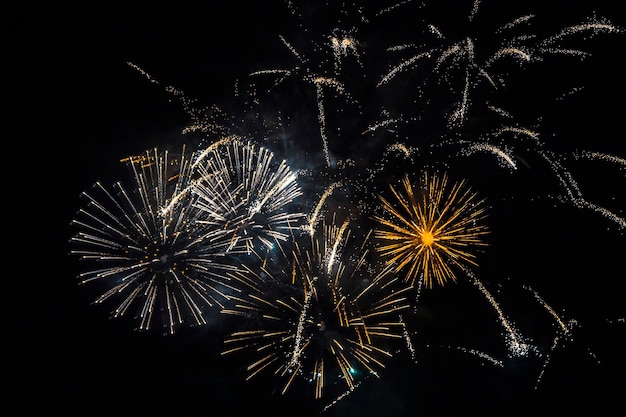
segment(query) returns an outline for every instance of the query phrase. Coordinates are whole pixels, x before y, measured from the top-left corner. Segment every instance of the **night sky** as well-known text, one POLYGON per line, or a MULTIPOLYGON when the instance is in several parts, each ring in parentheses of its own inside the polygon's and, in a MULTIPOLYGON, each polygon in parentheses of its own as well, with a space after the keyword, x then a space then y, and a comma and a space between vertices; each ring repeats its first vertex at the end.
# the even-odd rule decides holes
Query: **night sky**
MULTIPOLYGON (((501 41, 496 28, 521 16, 535 14, 532 24, 522 24, 519 33, 535 33, 537 41, 592 18, 624 29, 626 18, 613 1, 557 1, 481 2, 473 22, 467 23, 473 1, 410 2, 377 16, 394 2, 302 2, 237 0, 202 4, 139 2, 21 2, 8 13, 5 55, 9 108, 5 183, 9 184, 6 239, 13 268, 6 268, 5 320, 9 324, 6 382, 19 398, 20 414, 228 416, 234 415, 303 416, 316 415, 335 398, 314 399, 298 386, 282 397, 271 374, 245 381, 245 359, 219 355, 229 322, 211 314, 208 326, 182 327, 173 335, 137 331, 132 317, 109 319, 112 304, 92 305, 98 289, 78 285, 76 277, 83 267, 70 253, 71 221, 84 202, 79 195, 98 180, 108 185, 129 175, 121 159, 155 147, 175 149, 215 141, 221 132, 182 134, 192 121, 181 100, 166 90, 171 85, 204 109, 216 105, 229 116, 220 120, 233 134, 246 135, 271 148, 297 170, 307 170, 304 198, 307 207, 314 206, 324 185, 339 177, 361 198, 380 191, 405 173, 418 174, 425 168, 444 169, 455 179, 464 179, 489 203, 489 243, 471 272, 489 290, 504 314, 537 351, 524 357, 510 356, 498 313, 469 277, 460 272, 458 282, 423 291, 409 323, 416 352, 414 359, 404 349, 387 362, 379 378, 367 377, 355 390, 320 415, 337 416, 448 416, 462 413, 486 415, 563 415, 586 408, 601 416, 623 405, 626 331, 624 255, 626 247, 626 145, 623 126, 626 87, 624 62, 625 33, 575 34, 558 45, 590 53, 586 58, 545 53, 540 60, 520 64, 512 59, 489 68, 499 75, 496 91, 483 79, 472 92, 470 111, 462 127, 450 127, 446 119, 463 90, 464 66, 433 70, 436 56, 376 87, 378 81, 412 52, 386 50, 393 45, 416 44, 415 52, 470 35, 478 61, 501 41), (478 140, 504 124, 485 104, 503 108, 515 116, 506 123, 540 132, 539 141, 502 136, 501 144, 516 160, 514 171, 492 152, 458 153, 463 140, 478 140), (314 86, 305 82, 306 69, 321 70, 343 82, 351 99, 329 93, 324 96, 332 167, 325 166, 314 86), (273 88, 274 76, 258 76, 257 106, 251 111, 244 97, 252 71, 294 68, 298 61, 281 40, 281 35, 306 61, 295 74, 273 88), (344 57, 336 74, 327 43, 330 34, 348 33, 358 41, 359 62, 352 54, 344 57), (577 321, 552 351, 552 343, 561 329, 555 317, 534 298, 532 287, 563 321, 577 321), (388 146, 400 142, 420 150, 414 159, 389 156, 388 146), (358 186, 373 167, 382 172, 368 193, 358 186), (384 119, 403 119, 370 135, 362 132, 384 119), (568 195, 579 189, 588 207, 577 206, 568 195), (426 29, 431 22, 447 36, 444 42, 426 29), (501 367, 468 351, 482 352, 501 361, 501 367), (591 203, 614 214, 613 218, 591 209, 591 203), (154 83, 128 63, 147 71, 154 83)), ((356 220, 366 228, 371 218, 356 220)))

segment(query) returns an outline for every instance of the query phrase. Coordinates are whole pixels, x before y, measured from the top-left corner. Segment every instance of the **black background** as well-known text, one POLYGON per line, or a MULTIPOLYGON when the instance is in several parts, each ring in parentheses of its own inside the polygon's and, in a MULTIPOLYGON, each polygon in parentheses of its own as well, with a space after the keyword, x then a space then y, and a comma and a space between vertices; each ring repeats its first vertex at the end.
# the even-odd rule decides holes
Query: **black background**
MULTIPOLYGON (((188 114, 161 87, 171 84, 205 104, 227 103, 236 80, 255 70, 293 62, 277 35, 290 36, 299 47, 316 30, 317 8, 338 10, 323 3, 303 9, 303 27, 281 1, 250 2, 238 1, 200 3, 22 2, 5 15, 6 112, 5 197, 5 244, 9 254, 5 271, 5 320, 8 324, 5 383, 21 414, 222 416, 227 415, 315 415, 320 405, 294 395, 282 398, 264 381, 243 382, 240 362, 219 358, 220 328, 183 329, 173 336, 135 333, 127 320, 108 320, 108 310, 90 305, 91 294, 75 283, 79 266, 68 255, 69 223, 80 204, 79 193, 97 180, 115 181, 119 159, 151 148, 179 144, 188 114), (127 65, 133 61, 162 83, 155 86, 127 65)), ((564 415, 584 407, 601 416, 621 406, 625 383, 624 341, 624 229, 602 216, 548 199, 534 199, 548 182, 558 188, 552 171, 534 162, 519 174, 502 173, 490 179, 478 166, 472 174, 494 201, 492 249, 482 261, 480 275, 494 292, 513 322, 535 338, 545 356, 507 359, 495 312, 473 285, 464 283, 435 290, 423 303, 431 318, 417 331, 418 353, 415 365, 402 356, 392 361, 379 379, 367 379, 357 390, 325 413, 334 416, 448 416, 463 413, 490 415, 564 415), (554 350, 539 388, 532 389, 557 329, 554 322, 516 282, 532 285, 565 318, 579 320, 571 341, 554 350), (502 369, 470 355, 440 347, 446 344, 468 347, 478 346, 505 361, 502 369)), ((551 148, 566 152, 586 149, 626 157, 623 126, 625 85, 622 55, 626 44, 623 34, 604 34, 582 43, 593 55, 581 63, 577 58, 548 60, 529 70, 529 78, 514 78, 509 93, 518 95, 514 105, 542 124, 551 148), (582 85, 582 92, 562 101, 540 99, 533 93, 565 92, 582 85)), ((504 22, 528 12, 540 16, 539 30, 551 32, 582 21, 594 11, 622 27, 626 22, 614 1, 529 3, 505 6, 481 2, 482 20, 504 22)), ((576 165, 576 176, 589 199, 624 215, 626 186, 624 166, 598 162, 576 165)), ((365 30, 365 51, 397 43, 393 18, 365 30)), ((471 1, 441 2, 435 11, 452 22, 466 18, 471 1)), ((391 103, 403 90, 389 88, 370 100, 391 103)), ((469 162, 452 169, 461 173, 469 162)))

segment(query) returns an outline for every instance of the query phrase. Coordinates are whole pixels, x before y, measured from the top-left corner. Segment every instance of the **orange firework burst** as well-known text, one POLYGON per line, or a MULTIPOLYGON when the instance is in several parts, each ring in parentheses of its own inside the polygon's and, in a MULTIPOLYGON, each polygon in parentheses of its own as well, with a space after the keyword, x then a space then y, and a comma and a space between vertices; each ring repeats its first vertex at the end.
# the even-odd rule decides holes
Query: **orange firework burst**
POLYGON ((453 267, 462 267, 465 262, 475 266, 475 251, 487 245, 482 239, 488 232, 488 228, 481 223, 486 216, 485 200, 480 198, 465 185, 465 180, 449 186, 447 175, 438 176, 425 173, 421 179, 418 190, 415 190, 407 175, 402 179, 403 192, 399 192, 393 186, 389 186, 396 200, 393 204, 381 196, 384 215, 374 216, 382 227, 375 231, 375 236, 384 242, 377 249, 385 259, 386 265, 397 273, 406 269, 405 280, 413 285, 421 275, 427 288, 431 288, 434 280, 441 286, 449 279, 457 281, 453 267))

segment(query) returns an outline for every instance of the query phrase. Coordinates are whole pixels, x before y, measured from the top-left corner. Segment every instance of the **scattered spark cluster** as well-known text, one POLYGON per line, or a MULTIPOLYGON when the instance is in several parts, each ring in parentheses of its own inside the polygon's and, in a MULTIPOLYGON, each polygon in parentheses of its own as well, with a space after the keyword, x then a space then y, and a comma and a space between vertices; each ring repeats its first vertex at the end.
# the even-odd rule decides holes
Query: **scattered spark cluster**
MULTIPOLYGON (((272 375, 282 394, 303 390, 316 400, 332 398, 323 411, 344 398, 369 377, 380 377, 389 358, 407 353, 411 364, 419 361, 420 349, 430 343, 420 340, 418 311, 428 292, 464 282, 478 289, 502 329, 499 335, 507 357, 473 347, 447 346, 497 367, 506 367, 508 358, 543 358, 534 389, 538 388, 558 345, 573 338, 574 319, 567 321, 530 286, 531 300, 551 316, 558 328, 550 346, 538 346, 513 323, 485 281, 479 278, 481 254, 489 252, 490 216, 496 209, 485 195, 491 187, 473 181, 482 168, 513 177, 530 161, 543 164, 554 186, 543 196, 601 216, 620 234, 626 229, 623 207, 606 208, 589 200, 567 164, 582 160, 614 165, 623 174, 625 157, 585 149, 566 154, 550 147, 539 127, 525 125, 504 108, 509 73, 543 61, 548 56, 587 58, 590 53, 562 44, 578 35, 618 34, 623 31, 607 20, 595 17, 543 37, 531 31, 535 15, 521 15, 485 35, 479 31, 482 6, 478 0, 468 5, 467 32, 448 36, 440 25, 424 21, 424 38, 386 45, 380 52, 362 48, 368 41, 359 37, 361 29, 399 13, 414 13, 428 6, 407 1, 373 10, 354 5, 355 24, 342 24, 319 36, 308 50, 299 50, 287 35, 277 35, 277 45, 284 48, 293 64, 260 69, 248 74, 249 88, 237 89, 236 99, 244 102, 246 116, 227 112, 216 105, 204 107, 175 87, 164 88, 181 102, 191 119, 181 134, 199 137, 191 151, 153 150, 121 160, 130 168, 130 182, 119 181, 110 189, 97 182, 73 221, 72 254, 91 266, 79 276, 80 282, 100 285, 104 292, 95 302, 118 300, 112 316, 134 314, 142 331, 159 319, 169 335, 180 325, 207 326, 207 317, 224 317, 236 329, 224 335, 223 356, 244 358, 246 380, 272 375), (394 87, 395 82, 409 85, 395 104, 370 100, 394 87), (442 112, 441 100, 449 100, 442 112), (307 114, 301 125, 299 113, 307 114)), ((138 65, 128 65, 158 86, 159 82, 138 65)), ((305 20, 291 1, 288 10, 301 21, 305 20)))

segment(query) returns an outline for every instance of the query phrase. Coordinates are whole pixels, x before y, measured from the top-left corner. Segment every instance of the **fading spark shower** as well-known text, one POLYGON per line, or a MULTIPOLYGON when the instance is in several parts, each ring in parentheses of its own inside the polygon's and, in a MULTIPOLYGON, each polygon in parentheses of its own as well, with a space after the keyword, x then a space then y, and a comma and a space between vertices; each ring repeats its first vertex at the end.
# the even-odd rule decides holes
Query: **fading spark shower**
MULTIPOLYGON (((172 143, 111 161, 128 170, 109 187, 101 180, 80 194, 82 205, 71 220, 70 257, 78 261, 80 290, 99 292, 93 303, 110 308, 112 318, 133 320, 140 335, 150 335, 154 328, 165 341, 196 333, 218 343, 206 347, 206 361, 225 369, 245 398, 246 387, 297 414, 301 408, 321 414, 341 413, 343 405, 366 408, 373 391, 386 393, 389 405, 403 392, 403 412, 413 415, 420 407, 406 380, 421 388, 421 401, 432 392, 454 390, 459 397, 481 393, 479 382, 456 387, 458 374, 483 375, 515 388, 515 400, 542 394, 558 372, 560 355, 582 353, 592 366, 601 366, 600 343, 585 334, 604 326, 607 333, 623 331, 625 309, 609 302, 589 314, 584 286, 594 287, 594 302, 615 295, 601 293, 592 276, 610 262, 601 256, 574 256, 560 253, 573 245, 571 235, 597 249, 608 235, 618 243, 607 245, 606 253, 623 244, 626 229, 625 154, 608 139, 580 138, 571 113, 589 94, 571 69, 594 60, 596 47, 604 60, 617 59, 616 51, 601 48, 603 40, 624 36, 621 27, 594 12, 557 26, 522 3, 507 14, 496 4, 469 0, 446 6, 409 0, 392 3, 361 2, 307 6, 306 2, 288 1, 284 11, 294 24, 267 29, 273 36, 266 55, 251 64, 239 49, 228 52, 244 63, 225 80, 203 77, 203 82, 233 85, 225 97, 201 97, 160 81, 160 71, 144 59, 123 61, 134 80, 164 94, 186 117, 175 132, 162 133, 172 143), (582 285, 574 276, 578 268, 587 272, 582 285)), ((604 275, 602 279, 607 288, 614 283, 604 275)))

